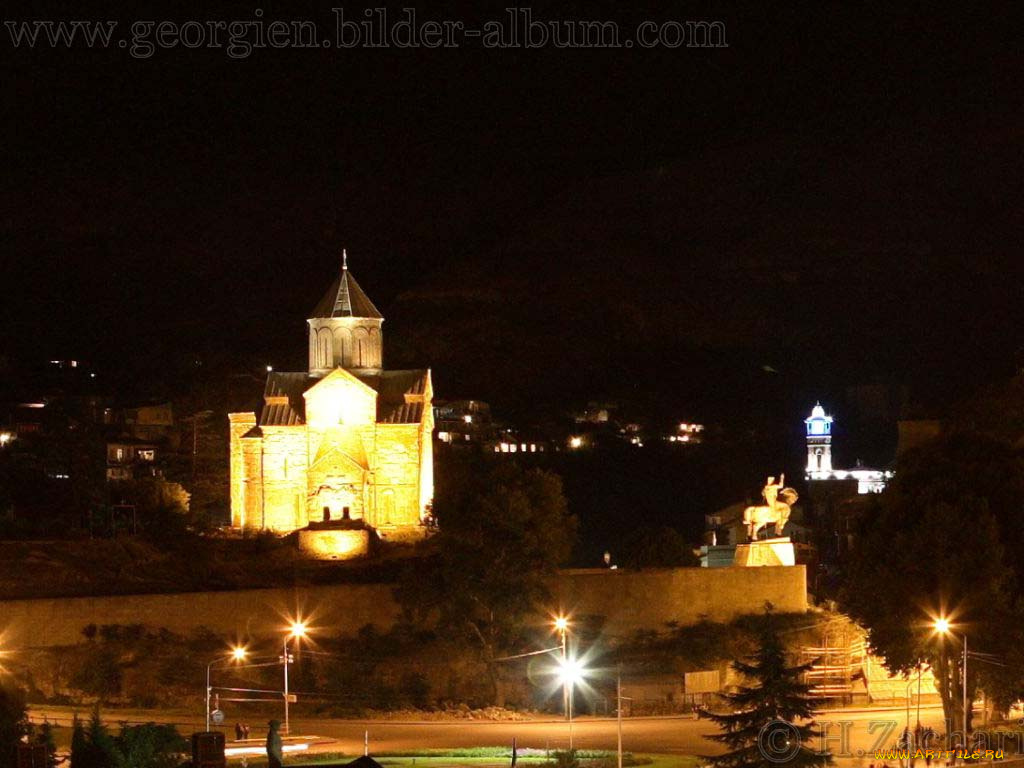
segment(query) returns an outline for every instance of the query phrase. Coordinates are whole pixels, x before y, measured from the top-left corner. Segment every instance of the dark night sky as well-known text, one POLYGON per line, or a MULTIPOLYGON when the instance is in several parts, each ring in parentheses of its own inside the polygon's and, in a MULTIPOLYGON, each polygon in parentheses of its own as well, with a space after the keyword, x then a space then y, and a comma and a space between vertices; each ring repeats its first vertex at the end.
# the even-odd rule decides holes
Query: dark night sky
MULTIPOLYGON (((439 395, 476 395, 514 410, 546 396, 565 403, 599 394, 690 402, 710 416, 762 391, 784 404, 874 381, 907 384, 919 393, 974 385, 1007 372, 1019 343, 1022 146, 1020 41, 996 11, 963 6, 947 19, 928 9, 869 11, 851 4, 765 10, 769 4, 656 3, 641 13, 612 4, 534 4, 537 18, 611 18, 628 27, 640 19, 721 19, 727 26, 728 49, 628 50, 264 50, 234 62, 221 51, 163 51, 143 62, 121 50, 14 50, 4 36, 0 213, 2 350, 11 359, 73 356, 152 374, 197 354, 236 367, 269 361, 284 369, 305 363, 304 318, 333 276, 341 246, 348 248, 354 273, 388 318, 386 353, 391 364, 433 364, 439 395)), ((311 18, 329 30, 331 3, 295 10, 265 3, 266 18, 311 18)), ((186 18, 155 9, 124 11, 75 11, 75 18, 186 18)), ((475 9, 430 7, 430 18, 500 18, 473 3, 475 9)), ((200 17, 252 19, 254 6, 236 4, 200 17)), ((49 18, 40 5, 4 9, 4 19, 49 18)))

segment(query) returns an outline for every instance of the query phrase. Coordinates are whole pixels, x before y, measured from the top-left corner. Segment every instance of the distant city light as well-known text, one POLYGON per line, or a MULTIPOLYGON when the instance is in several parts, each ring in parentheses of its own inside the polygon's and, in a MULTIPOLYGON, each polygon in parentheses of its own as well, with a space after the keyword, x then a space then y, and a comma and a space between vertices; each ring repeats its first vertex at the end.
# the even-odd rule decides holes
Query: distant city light
POLYGON ((569 447, 572 449, 578 449, 583 446, 583 441, 582 437, 576 436, 572 436, 569 440, 569 447))
POLYGON ((266 372, 271 373, 269 372, 273 372, 273 366, 268 364, 267 366, 266 364, 266 372))
POLYGON ((471 424, 473 421, 473 416, 470 414, 465 414, 463 417, 463 421, 468 424, 471 424))

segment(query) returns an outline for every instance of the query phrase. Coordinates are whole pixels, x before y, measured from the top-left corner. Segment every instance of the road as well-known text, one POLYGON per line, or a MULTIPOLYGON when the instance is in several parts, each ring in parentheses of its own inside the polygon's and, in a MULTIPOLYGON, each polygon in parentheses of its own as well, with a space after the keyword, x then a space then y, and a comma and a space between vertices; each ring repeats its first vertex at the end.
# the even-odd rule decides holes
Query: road
MULTIPOLYGON (((404 722, 296 718, 292 719, 292 733, 318 736, 335 742, 332 748, 351 754, 362 752, 364 735, 368 731, 372 752, 505 745, 515 738, 520 747, 547 749, 566 749, 569 743, 569 725, 563 720, 538 720, 511 722, 478 721, 404 722)), ((674 754, 708 754, 716 751, 715 745, 703 737, 716 731, 712 722, 684 717, 627 718, 623 723, 623 744, 626 751, 674 754)), ((858 751, 891 746, 906 723, 906 711, 902 709, 868 709, 864 710, 835 710, 818 715, 819 725, 828 723, 829 747, 838 755, 857 757, 858 751)), ((577 718, 572 725, 573 744, 576 748, 615 749, 617 723, 613 718, 577 718)), ((202 728, 202 719, 171 712, 131 710, 105 712, 105 719, 114 724, 120 721, 175 723, 184 734, 202 728)), ((68 724, 75 711, 66 707, 33 707, 32 718, 41 722, 43 717, 60 724, 68 724)), ((943 732, 941 707, 924 707, 921 712, 923 724, 943 732)), ((253 728, 253 737, 263 738, 263 728, 253 728)), ((911 710, 911 725, 916 713, 911 710)))

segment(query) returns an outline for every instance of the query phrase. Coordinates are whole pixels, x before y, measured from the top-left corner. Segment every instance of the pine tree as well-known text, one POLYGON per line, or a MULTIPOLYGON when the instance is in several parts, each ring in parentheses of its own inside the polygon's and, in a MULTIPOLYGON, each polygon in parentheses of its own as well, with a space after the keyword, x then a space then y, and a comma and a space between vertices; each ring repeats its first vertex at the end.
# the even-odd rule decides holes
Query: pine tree
POLYGON ((24 694, 20 689, 0 685, 0 765, 14 764, 17 746, 28 731, 28 720, 24 694))
POLYGON ((701 713, 720 726, 722 733, 706 737, 726 745, 730 751, 707 759, 717 768, 818 768, 830 764, 832 759, 830 753, 814 751, 806 746, 807 742, 820 735, 813 722, 814 711, 808 685, 801 682, 801 677, 812 665, 787 666, 786 652, 775 630, 770 613, 766 616, 760 649, 746 662, 733 662, 733 669, 753 684, 723 695, 733 710, 729 714, 701 713))
POLYGON ((44 745, 46 748, 46 764, 47 768, 53 768, 57 765, 56 750, 56 746, 52 726, 45 719, 36 738, 37 743, 44 745))

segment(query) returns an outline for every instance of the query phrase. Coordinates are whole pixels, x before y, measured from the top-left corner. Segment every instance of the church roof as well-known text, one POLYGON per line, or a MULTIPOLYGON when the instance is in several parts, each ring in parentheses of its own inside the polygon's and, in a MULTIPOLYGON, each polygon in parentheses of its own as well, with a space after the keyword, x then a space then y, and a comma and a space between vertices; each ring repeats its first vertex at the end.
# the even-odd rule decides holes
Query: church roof
POLYGON ((313 310, 311 318, 353 317, 383 319, 382 315, 358 284, 352 276, 347 267, 347 256, 344 256, 343 266, 339 275, 331 285, 327 292, 313 310))
POLYGON ((292 426, 304 423, 304 401, 303 394, 314 382, 306 372, 272 372, 268 374, 264 395, 265 403, 259 422, 260 426, 292 426))
POLYGON ((424 395, 426 387, 426 371, 421 369, 385 371, 378 374, 354 374, 358 379, 378 392, 378 408, 377 419, 378 423, 418 423, 422 418, 424 403, 420 402, 406 402, 405 395, 424 395))
MULTIPOLYGON (((420 422, 423 418, 424 402, 406 402, 406 395, 425 395, 428 373, 426 369, 385 371, 372 375, 350 371, 356 378, 377 392, 377 423, 399 424, 420 422)), ((305 401, 302 394, 322 379, 303 372, 272 372, 268 375, 264 395, 265 403, 259 421, 259 426, 297 426, 305 423, 305 401)))

